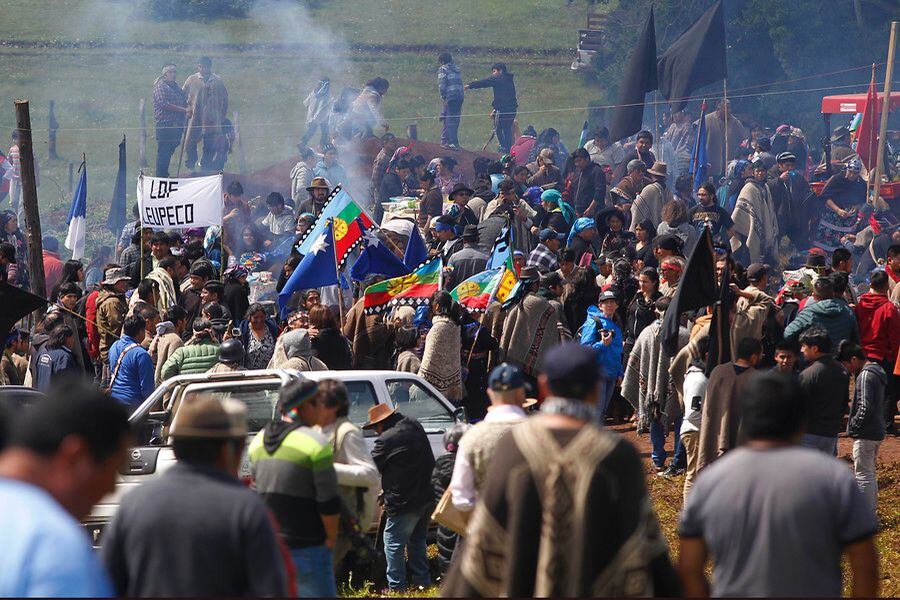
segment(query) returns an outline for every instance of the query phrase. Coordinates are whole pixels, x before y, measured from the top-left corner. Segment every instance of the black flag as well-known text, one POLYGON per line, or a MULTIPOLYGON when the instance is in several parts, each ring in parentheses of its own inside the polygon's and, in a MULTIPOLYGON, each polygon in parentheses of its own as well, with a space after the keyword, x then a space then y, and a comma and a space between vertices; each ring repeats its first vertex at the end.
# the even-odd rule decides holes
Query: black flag
POLYGON ((3 281, 0 285, 0 304, 5 308, 0 313, 0 338, 4 340, 17 321, 34 311, 48 304, 48 301, 27 291, 13 286, 3 281))
POLYGON ((125 135, 118 147, 118 171, 111 204, 107 222, 107 229, 111 231, 115 237, 119 235, 126 223, 126 146, 125 135))
POLYGON ((719 297, 714 307, 709 332, 709 350, 705 373, 708 378, 713 369, 717 366, 731 361, 730 320, 729 322, 731 308, 734 302, 734 294, 730 288, 731 278, 731 271, 726 261, 719 290, 719 297))
POLYGON ((727 77, 725 31, 724 15, 722 1, 719 0, 676 40, 670 46, 658 59, 658 73, 659 91, 666 99, 671 100, 673 109, 677 110, 683 108, 685 100, 692 91, 727 77))
POLYGON ((631 57, 620 87, 618 105, 614 111, 609 129, 611 140, 617 141, 640 131, 642 127, 645 93, 657 89, 657 63, 655 29, 653 12, 652 8, 641 35, 631 57))
POLYGON ((705 227, 689 258, 670 305, 664 317, 660 334, 663 347, 669 355, 674 357, 677 352, 679 327, 682 313, 713 305, 718 298, 718 292, 712 238, 709 227, 705 227))

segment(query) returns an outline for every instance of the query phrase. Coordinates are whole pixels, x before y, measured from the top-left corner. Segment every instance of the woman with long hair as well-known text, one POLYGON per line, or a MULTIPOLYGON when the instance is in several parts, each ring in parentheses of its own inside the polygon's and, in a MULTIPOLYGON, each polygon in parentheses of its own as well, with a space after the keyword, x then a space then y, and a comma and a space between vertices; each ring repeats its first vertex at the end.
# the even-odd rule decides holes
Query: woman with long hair
POLYGON ((19 228, 18 220, 16 214, 11 211, 5 211, 0 214, 0 242, 6 242, 11 244, 15 247, 16 253, 16 266, 15 270, 10 270, 8 274, 9 278, 7 283, 23 289, 28 289, 30 285, 29 273, 27 267, 27 242, 23 233, 19 228))
POLYGON ((662 295, 659 289, 660 281, 657 269, 650 267, 644 267, 638 276, 639 291, 628 306, 624 339, 623 357, 629 355, 640 333, 656 319, 654 302, 662 295))
POLYGON ((275 351, 275 343, 278 336, 277 324, 268 317, 265 307, 261 304, 255 303, 250 305, 245 315, 245 319, 240 326, 242 342, 244 346, 244 366, 249 370, 266 368, 275 351))
POLYGON ((461 308, 453 299, 449 292, 441 290, 434 293, 431 299, 432 319, 432 326, 427 335, 419 374, 436 388, 448 399, 456 403, 462 402, 463 394, 461 371, 461 308))
POLYGON ((85 277, 85 273, 83 263, 79 260, 69 260, 64 263, 61 278, 51 291, 49 299, 53 302, 57 302, 60 287, 68 283, 74 283, 81 287, 85 277))
POLYGON ((653 240, 657 235, 657 231, 651 220, 646 219, 637 224, 635 231, 636 240, 635 247, 635 261, 639 263, 642 267, 654 267, 658 266, 658 262, 653 253, 653 240))
POLYGON ((309 311, 309 330, 313 354, 327 366, 329 370, 350 370, 352 363, 352 359, 350 342, 342 333, 333 312, 328 307, 318 304, 311 307, 309 311))
POLYGON ((671 234, 676 236, 682 241, 682 251, 685 256, 690 256, 694 246, 699 238, 699 234, 697 230, 689 221, 689 212, 687 207, 683 201, 679 200, 671 200, 664 205, 662 211, 662 221, 657 229, 658 235, 667 234, 671 234))
POLYGON ((459 183, 466 183, 462 175, 454 170, 458 163, 455 159, 449 156, 443 156, 437 161, 436 184, 440 187, 442 195, 446 196, 452 191, 453 187, 459 183))

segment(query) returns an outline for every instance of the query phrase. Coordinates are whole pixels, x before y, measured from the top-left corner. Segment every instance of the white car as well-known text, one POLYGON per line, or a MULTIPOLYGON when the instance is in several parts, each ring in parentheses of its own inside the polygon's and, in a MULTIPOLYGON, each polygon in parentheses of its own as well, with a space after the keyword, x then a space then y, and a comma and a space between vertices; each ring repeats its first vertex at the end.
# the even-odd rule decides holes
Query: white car
MULTIPOLYGON (((429 383, 415 374, 391 371, 331 371, 301 372, 290 370, 259 370, 225 373, 176 376, 162 383, 132 414, 129 420, 139 442, 130 452, 129 461, 120 473, 114 493, 101 500, 84 522, 95 546, 99 545, 104 527, 110 522, 125 494, 162 473, 177 462, 167 436, 168 429, 183 400, 196 395, 206 394, 240 400, 247 406, 248 441, 275 417, 275 408, 281 388, 300 377, 318 380, 329 378, 343 381, 347 387, 350 401, 349 420, 360 426, 367 421, 368 409, 376 404, 388 404, 420 422, 428 435, 435 457, 444 452, 443 433, 457 422, 466 420, 464 409, 455 407, 429 383)), ((245 453, 240 475, 249 478, 249 462, 245 453)), ((375 438, 374 432, 365 431, 370 450, 375 438)))

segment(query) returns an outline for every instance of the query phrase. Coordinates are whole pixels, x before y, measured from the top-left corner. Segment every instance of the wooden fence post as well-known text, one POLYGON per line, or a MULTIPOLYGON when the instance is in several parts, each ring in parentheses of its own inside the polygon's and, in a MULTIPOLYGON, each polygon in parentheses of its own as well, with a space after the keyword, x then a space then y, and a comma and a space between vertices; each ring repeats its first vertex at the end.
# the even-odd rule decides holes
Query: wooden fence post
POLYGON ((58 159, 56 144, 57 140, 57 135, 58 123, 55 114, 55 101, 50 99, 49 104, 48 142, 48 153, 49 159, 54 160, 58 159))
MULTIPOLYGON (((19 136, 19 141, 21 176, 21 199, 25 220, 25 233, 29 252, 28 259, 30 273, 32 292, 42 297, 46 296, 45 277, 43 265, 41 227, 38 205, 34 165, 33 144, 29 105, 28 100, 15 100, 16 120, 19 136)), ((34 314, 36 320, 44 313, 43 309, 38 309, 34 314)))

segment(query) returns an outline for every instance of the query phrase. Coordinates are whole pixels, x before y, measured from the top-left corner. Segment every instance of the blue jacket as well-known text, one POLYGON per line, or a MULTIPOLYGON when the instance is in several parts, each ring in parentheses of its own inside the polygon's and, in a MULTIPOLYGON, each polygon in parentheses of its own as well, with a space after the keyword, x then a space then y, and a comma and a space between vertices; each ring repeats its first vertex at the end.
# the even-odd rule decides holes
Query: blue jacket
POLYGON ((64 347, 49 350, 45 345, 38 353, 35 361, 34 388, 45 393, 54 379, 66 374, 73 375, 79 374, 83 375, 84 371, 79 367, 73 353, 69 349, 64 347))
POLYGON ((623 375, 622 361, 623 345, 623 336, 620 327, 612 320, 605 317, 596 305, 588 306, 586 319, 582 327, 580 341, 582 345, 593 347, 599 352, 599 363, 604 369, 604 377, 614 379, 623 375), (601 329, 613 330, 613 342, 608 346, 602 342, 600 334, 601 329))
POLYGON ((855 343, 859 343, 859 330, 854 311, 841 299, 830 298, 817 301, 799 312, 794 319, 784 330, 784 339, 796 339, 804 331, 811 326, 816 325, 822 326, 828 333, 835 351, 840 341, 847 339, 855 343))
MULTIPOLYGON (((149 353, 139 345, 125 354, 115 380, 111 382, 110 395, 124 404, 137 406, 149 397, 155 389, 154 376, 155 372, 153 362, 149 353)), ((109 352, 109 371, 111 377, 114 371, 120 354, 130 345, 139 342, 126 335, 124 335, 112 345, 109 352)))

